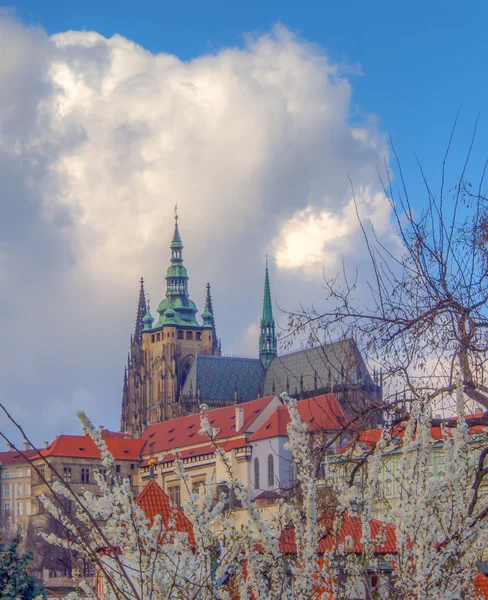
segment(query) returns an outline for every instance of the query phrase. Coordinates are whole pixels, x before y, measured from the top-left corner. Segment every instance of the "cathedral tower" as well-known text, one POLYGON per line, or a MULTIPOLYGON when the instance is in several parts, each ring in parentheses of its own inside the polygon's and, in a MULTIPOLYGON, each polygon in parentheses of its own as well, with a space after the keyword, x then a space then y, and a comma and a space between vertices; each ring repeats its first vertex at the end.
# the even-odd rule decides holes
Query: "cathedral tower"
POLYGON ((264 368, 268 368, 273 358, 277 356, 277 342, 275 328, 275 323, 273 314, 270 287, 267 260, 266 262, 263 307, 261 323, 259 343, 259 355, 264 368))
POLYGON ((205 309, 202 315, 203 324, 199 324, 196 317, 198 311, 195 304, 190 298, 188 288, 188 274, 183 262, 183 246, 178 225, 178 216, 175 208, 175 225, 173 237, 170 245, 171 257, 166 276, 166 295, 159 305, 157 310, 159 317, 155 323, 150 311, 149 301, 146 305, 142 278, 138 307, 135 332, 131 339, 131 346, 124 378, 123 396, 121 420, 121 431, 140 434, 148 424, 163 421, 183 413, 180 403, 181 390, 197 354, 220 355, 220 344, 216 336, 215 324, 210 293, 210 286, 208 284, 205 309))

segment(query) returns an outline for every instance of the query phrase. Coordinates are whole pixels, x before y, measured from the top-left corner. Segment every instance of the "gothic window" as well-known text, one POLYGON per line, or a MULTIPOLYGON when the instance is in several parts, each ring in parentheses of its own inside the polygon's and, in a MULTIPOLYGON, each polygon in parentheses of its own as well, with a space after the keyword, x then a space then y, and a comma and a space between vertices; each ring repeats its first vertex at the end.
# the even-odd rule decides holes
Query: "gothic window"
POLYGON ((257 490, 258 489, 260 488, 259 475, 259 459, 256 457, 254 461, 254 486, 257 490))
POLYGON ((178 339, 183 340, 184 338, 184 332, 182 331, 178 331, 178 339))
POLYGON ((272 454, 268 454, 268 486, 269 488, 273 488, 275 483, 274 466, 274 458, 272 454))
POLYGON ((193 340, 193 332, 191 331, 187 331, 186 334, 186 339, 189 340, 193 340))

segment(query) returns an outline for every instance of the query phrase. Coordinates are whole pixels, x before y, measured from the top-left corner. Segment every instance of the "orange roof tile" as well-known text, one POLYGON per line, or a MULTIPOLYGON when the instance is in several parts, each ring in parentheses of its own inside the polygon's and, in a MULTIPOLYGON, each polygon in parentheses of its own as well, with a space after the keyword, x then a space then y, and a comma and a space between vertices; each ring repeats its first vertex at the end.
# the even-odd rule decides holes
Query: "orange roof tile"
POLYGON ((170 501, 168 496, 154 480, 150 480, 138 496, 135 501, 141 508, 152 526, 157 515, 161 515, 163 525, 167 528, 180 532, 187 533, 191 544, 196 545, 192 524, 182 510, 171 506, 170 501))
MULTIPOLYGON (((59 456, 97 459, 101 458, 100 452, 92 439, 88 436, 59 435, 46 449, 41 450, 39 454, 45 457, 54 456, 59 456)), ((103 436, 109 450, 115 460, 122 460, 139 461, 141 452, 144 445, 144 441, 139 439, 127 439, 120 437, 109 437, 103 436)))
MULTIPOLYGON (((301 400, 297 402, 296 407, 303 423, 308 423, 307 431, 310 433, 321 431, 339 431, 346 428, 350 421, 333 393, 323 395, 301 400)), ((287 426, 290 420, 287 406, 279 406, 263 425, 250 437, 250 441, 255 441, 280 436, 287 436, 287 426)))
POLYGON ((38 450, 30 449, 31 450, 22 451, 22 455, 19 451, 14 451, 0 452, 0 464, 4 466, 8 466, 27 463, 38 455, 38 450))
MULTIPOLYGON (((199 434, 201 415, 195 414, 169 420, 161 423, 149 425, 139 438, 146 442, 143 452, 147 456, 151 450, 156 453, 172 450, 198 444, 208 443, 208 436, 199 434)), ((246 431, 259 416, 275 396, 270 396, 252 401, 208 411, 207 415, 211 426, 220 429, 215 439, 220 440, 235 436, 246 431), (236 433, 235 422, 235 412, 237 407, 243 409, 244 424, 240 431, 236 433)))
POLYGON ((474 581, 474 587, 475 593, 483 599, 488 600, 488 577, 482 573, 478 573, 474 581))
MULTIPOLYGON (((319 527, 323 533, 319 539, 317 551, 320 555, 331 550, 339 550, 340 545, 352 553, 358 553, 362 552, 362 526, 360 517, 357 515, 353 515, 347 511, 342 515, 342 522, 337 534, 332 534, 333 524, 333 516, 327 516, 320 520, 319 527), (346 537, 350 537, 352 541, 346 544, 346 537)), ((372 539, 382 540, 377 545, 375 549, 375 554, 388 554, 396 552, 396 535, 395 526, 373 519, 369 522, 370 526, 372 539)), ((280 540, 280 547, 282 552, 286 554, 293 554, 296 552, 294 528, 284 530, 280 540)))

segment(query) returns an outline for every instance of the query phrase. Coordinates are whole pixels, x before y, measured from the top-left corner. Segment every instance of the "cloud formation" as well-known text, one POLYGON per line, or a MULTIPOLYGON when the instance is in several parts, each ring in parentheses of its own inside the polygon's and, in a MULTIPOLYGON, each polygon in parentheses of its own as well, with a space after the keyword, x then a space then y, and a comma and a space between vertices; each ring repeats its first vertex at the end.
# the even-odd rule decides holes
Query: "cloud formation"
POLYGON ((144 275, 154 305, 163 297, 174 206, 177 202, 192 296, 202 311, 206 280, 212 282, 218 330, 226 352, 256 353, 249 334, 260 315, 265 252, 271 256, 273 294, 281 306, 291 307, 321 292, 319 277, 324 267, 334 273, 343 256, 360 265, 363 253, 351 190, 352 180, 361 212, 386 234, 390 231, 390 208, 381 190, 376 170, 388 159, 385 140, 374 118, 352 115, 351 82, 323 52, 278 25, 267 35, 247 38, 243 48, 231 48, 186 62, 167 54, 154 54, 118 35, 108 39, 94 32, 66 32, 50 36, 5 17, 0 19, 0 270, 5 294, 0 299, 0 323, 4 336, 0 376, 0 396, 21 413, 37 440, 79 428, 68 408, 87 408, 96 422, 117 428, 124 360, 135 313, 139 276, 144 275))

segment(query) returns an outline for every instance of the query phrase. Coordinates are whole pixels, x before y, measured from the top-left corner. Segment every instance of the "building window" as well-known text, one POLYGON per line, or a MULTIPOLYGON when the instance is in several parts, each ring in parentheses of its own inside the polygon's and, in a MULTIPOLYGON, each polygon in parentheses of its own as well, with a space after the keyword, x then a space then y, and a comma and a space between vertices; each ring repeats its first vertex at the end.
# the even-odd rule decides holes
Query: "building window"
POLYGON ((81 482, 84 483, 89 483, 89 469, 87 468, 82 468, 81 471, 81 482))
POLYGON ((272 454, 268 454, 268 486, 269 488, 273 488, 275 484, 274 465, 274 458, 272 454))
POLYGON ((385 492, 386 496, 391 496, 393 492, 392 483, 392 482, 389 478, 385 483, 385 492))
POLYGON ((445 461, 444 454, 440 454, 439 456, 439 460, 438 461, 439 465, 443 465, 445 461))
POLYGON ((135 469, 134 468, 134 464, 132 462, 131 464, 131 470, 135 469))
POLYGON ((184 338, 184 332, 182 331, 178 331, 178 339, 183 340, 184 338))
POLYGON ((170 501, 171 502, 173 506, 175 506, 179 508, 181 504, 181 498, 180 487, 179 485, 175 485, 173 486, 169 486, 168 489, 168 494, 170 501))
POLYGON ((254 461, 254 485, 256 489, 260 489, 259 474, 259 459, 256 457, 254 461))
POLYGON ((202 339, 202 334, 201 332, 197 332, 196 335, 196 339, 197 341, 201 341, 202 339))
POLYGON ((17 497, 21 497, 23 495, 22 492, 22 484, 18 484, 17 487, 17 497))
POLYGON ((17 516, 21 516, 22 514, 22 505, 19 501, 17 504, 17 516))
POLYGON ((116 473, 120 473, 120 464, 117 464, 115 467, 115 469, 116 473))
POLYGON ((160 333, 157 333, 156 341, 160 341, 160 333))
POLYGON ((44 480, 45 476, 45 468, 44 466, 39 468, 39 477, 41 481, 44 480))
POLYGON ((20 467, 18 470, 17 468, 17 477, 22 477, 23 475, 23 471, 20 467))
POLYGON ((196 481, 193 481, 192 484, 192 494, 199 494, 201 493, 201 489, 204 484, 204 481, 200 480, 196 481))
POLYGON ((5 484, 4 487, 4 497, 10 497, 10 484, 5 484))
POLYGON ((71 467, 64 467, 64 481, 69 482, 73 481, 72 480, 72 471, 71 467))
POLYGON ((27 477, 31 475, 31 471, 30 467, 26 467, 25 472, 25 474, 27 477))
POLYGON ((155 341, 155 336, 153 333, 151 337, 151 342, 154 343, 155 341))
POLYGON ((10 478, 10 472, 9 470, 5 470, 3 474, 3 477, 6 479, 10 478))
POLYGON ((193 340, 193 332, 191 331, 187 331, 186 334, 186 340, 193 340))
POLYGON ((9 516, 10 514, 10 503, 4 503, 4 516, 9 516))

